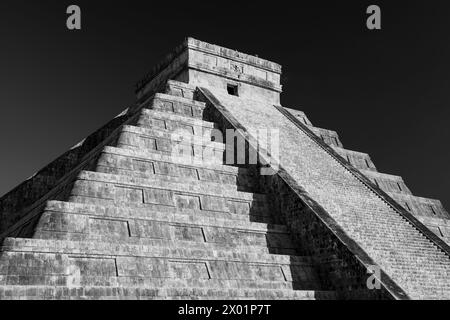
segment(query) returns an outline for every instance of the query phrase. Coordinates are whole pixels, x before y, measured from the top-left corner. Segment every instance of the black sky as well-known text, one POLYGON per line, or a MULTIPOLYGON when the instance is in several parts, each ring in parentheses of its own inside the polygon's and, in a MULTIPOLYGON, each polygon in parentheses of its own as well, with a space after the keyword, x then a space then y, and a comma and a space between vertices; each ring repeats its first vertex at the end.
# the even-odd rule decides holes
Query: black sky
POLYGON ((449 129, 450 79, 450 5, 443 1, 341 1, 308 3, 299 1, 282 2, 220 1, 197 2, 115 1, 3 1, 0 6, 0 194, 4 194, 119 113, 134 101, 133 84, 187 36, 263 57, 283 65, 283 105, 305 111, 314 125, 338 131, 346 148, 369 153, 380 172, 402 175, 415 195, 441 199, 450 210, 449 129), (369 4, 378 4, 382 10, 382 31, 370 31, 365 28, 366 9, 369 4), (66 8, 71 4, 80 5, 82 12, 82 31, 66 30, 66 8))

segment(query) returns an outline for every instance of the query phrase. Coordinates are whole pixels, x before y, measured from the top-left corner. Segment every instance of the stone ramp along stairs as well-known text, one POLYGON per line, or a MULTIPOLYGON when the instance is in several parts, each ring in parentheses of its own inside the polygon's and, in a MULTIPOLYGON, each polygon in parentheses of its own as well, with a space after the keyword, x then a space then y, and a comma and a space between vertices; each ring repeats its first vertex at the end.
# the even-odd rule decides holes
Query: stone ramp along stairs
POLYGON ((337 294, 322 284, 311 257, 299 255, 286 226, 274 224, 267 196, 259 192, 253 168, 228 166, 223 163, 224 144, 210 141, 203 145, 192 142, 174 141, 172 133, 181 128, 191 136, 208 136, 216 124, 202 120, 205 103, 169 94, 156 94, 140 111, 132 124, 123 125, 114 141, 102 149, 91 170, 81 170, 71 185, 65 200, 48 200, 38 219, 31 238, 4 238, 0 260, 0 299, 172 299, 187 298, 220 299, 332 299, 337 294), (192 162, 172 155, 173 148, 184 143, 183 151, 189 150, 192 162))
MULTIPOLYGON (((396 298, 437 299, 450 299, 450 251, 447 244, 395 201, 388 195, 411 192, 398 178, 394 185, 379 178, 384 176, 376 173, 376 169, 367 154, 344 150, 338 138, 326 139, 322 136, 326 130, 314 128, 303 116, 275 104, 243 99, 215 90, 201 89, 205 98, 213 102, 216 107, 222 111, 235 126, 250 131, 266 126, 280 130, 280 159, 283 175, 288 175, 292 188, 297 183, 301 185, 297 188, 308 191, 300 196, 314 210, 328 220, 328 224, 353 253, 369 268, 376 267, 382 274, 380 281, 389 294, 396 298), (383 186, 373 184, 366 176, 385 182, 383 186)), ((266 178, 265 182, 266 192, 278 193, 280 199, 286 190, 279 187, 276 176, 266 178)), ((292 202, 286 203, 282 198, 277 206, 285 216, 292 208, 292 202)), ((309 226, 291 227, 291 233, 300 234, 310 232, 309 226)), ((301 218, 292 216, 285 220, 290 227, 298 222, 301 218)), ((426 198, 426 204, 432 207, 435 216, 436 203, 426 198)), ((319 243, 323 247, 317 247, 316 253, 325 248, 319 243)), ((442 216, 449 215, 443 208, 442 216)), ((307 239, 309 235, 304 235, 303 240, 307 239)))

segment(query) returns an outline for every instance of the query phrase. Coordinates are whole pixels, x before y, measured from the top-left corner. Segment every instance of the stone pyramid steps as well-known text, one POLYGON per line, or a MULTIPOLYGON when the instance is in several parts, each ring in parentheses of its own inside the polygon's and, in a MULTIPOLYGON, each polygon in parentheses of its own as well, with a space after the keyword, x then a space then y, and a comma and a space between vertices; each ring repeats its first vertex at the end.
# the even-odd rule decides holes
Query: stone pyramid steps
POLYGON ((442 204, 440 200, 420 197, 412 195, 398 193, 388 192, 388 194, 407 210, 414 213, 419 216, 426 216, 440 218, 447 218, 448 214, 442 204))
POLYGON ((298 110, 283 108, 287 111, 299 119, 301 123, 307 125, 310 130, 324 142, 331 147, 356 168, 373 183, 379 188, 385 192, 401 206, 406 210, 411 213, 429 229, 449 244, 450 242, 450 228, 449 219, 450 215, 439 200, 415 196, 406 184, 401 176, 377 172, 375 167, 368 154, 345 149, 340 140, 339 135, 335 131, 314 127, 304 113, 298 110))
POLYGON ((151 109, 170 114, 181 115, 190 118, 201 120, 203 120, 203 111, 206 106, 204 102, 200 102, 192 99, 161 93, 156 93, 148 102, 144 103, 144 108, 151 109))
POLYGON ((163 286, 188 287, 194 286, 217 287, 220 283, 223 287, 240 288, 261 288, 290 289, 300 287, 306 289, 319 289, 317 284, 318 280, 309 257, 264 254, 250 250, 245 253, 240 250, 227 250, 204 245, 205 249, 183 246, 181 242, 173 242, 171 247, 153 245, 149 246, 117 244, 109 242, 89 241, 64 241, 29 239, 6 239, 3 249, 2 262, 0 272, 7 275, 0 277, 0 285, 20 284, 65 286, 75 278, 76 284, 119 285, 140 285, 152 287, 163 286))
POLYGON ((131 173, 142 178, 148 178, 154 175, 177 177, 186 180, 198 180, 236 186, 239 190, 246 191, 251 191, 256 189, 255 173, 247 168, 227 166, 221 164, 198 161, 182 161, 182 159, 145 150, 133 150, 111 147, 105 147, 98 161, 96 168, 96 172, 110 173, 122 175, 127 175, 131 173))
POLYGON ((351 150, 346 149, 332 145, 332 147, 339 155, 345 159, 353 166, 358 169, 363 170, 373 171, 377 171, 375 165, 368 154, 367 153, 351 150))
MULTIPOLYGON (((134 178, 158 181, 164 181, 176 183, 188 183, 199 180, 199 178, 195 171, 188 168, 180 168, 181 174, 184 176, 175 176, 177 172, 172 175, 166 174, 157 174, 146 171, 142 171, 136 167, 132 169, 124 169, 111 166, 107 166, 99 165, 95 171, 101 173, 112 174, 126 176, 134 178)), ((205 185, 211 185, 214 189, 218 184, 227 189, 238 191, 252 192, 251 187, 244 187, 237 185, 237 177, 233 175, 224 175, 220 176, 216 173, 212 173, 214 174, 202 177, 205 185)))
POLYGON ((220 186, 206 185, 207 189, 202 183, 177 183, 160 180, 149 180, 133 178, 128 176, 113 175, 95 172, 83 171, 79 175, 73 186, 69 200, 71 202, 108 204, 125 203, 133 207, 144 207, 148 204, 181 208, 222 212, 228 212, 236 214, 270 215, 270 207, 265 195, 231 190, 220 186))
POLYGON ((51 299, 219 299, 237 299, 394 298, 398 299, 448 297, 450 290, 449 248, 410 214, 433 218, 434 232, 444 238, 440 218, 449 217, 438 201, 413 196, 401 177, 379 173, 368 153, 345 149, 336 131, 314 127, 303 112, 283 108, 279 103, 281 65, 189 38, 136 86, 137 103, 129 108, 15 189, 2 200, 2 215, 7 223, 2 229, 3 240, 0 255, 0 299, 28 298, 51 299), (226 164, 225 145, 218 128, 279 129, 281 168, 276 175, 259 174, 259 166, 234 167, 226 164), (382 290, 369 290, 366 280, 371 267, 380 267, 382 290), (154 93, 166 85, 165 93, 154 93), (168 78, 174 78, 191 84, 173 81, 168 78), (393 195, 394 201, 381 190, 393 195), (408 211, 401 210, 396 201, 408 211))
MULTIPOLYGON (((200 239, 186 240, 178 238, 158 239, 138 237, 122 238, 114 237, 107 235, 82 235, 74 233, 51 231, 42 231, 37 231, 35 239, 46 240, 75 241, 74 242, 82 241, 103 242, 101 243, 120 242, 132 246, 151 246, 168 249, 173 247, 174 244, 199 250, 209 250, 208 254, 214 250, 218 252, 240 252, 243 254, 258 254, 263 256, 267 254, 272 255, 288 255, 295 256, 298 254, 296 248, 292 248, 289 242, 283 242, 275 235, 275 240, 272 240, 272 233, 268 238, 271 240, 266 241, 266 244, 258 243, 250 243, 252 242, 249 236, 246 237, 242 236, 243 243, 236 243, 240 239, 231 235, 229 239, 212 239, 207 243, 200 242, 200 239)), ((247 234, 250 232, 242 232, 247 234)), ((195 228, 200 229, 200 227, 195 228)))
MULTIPOLYGON (((442 295, 427 289, 419 290, 408 290, 407 285, 419 288, 428 283, 436 283, 438 287, 445 287, 450 279, 446 270, 450 270, 448 247, 433 235, 409 214, 398 208, 397 204, 378 189, 367 183, 365 178, 355 169, 376 170, 368 155, 335 147, 330 148, 303 124, 290 115, 281 107, 270 104, 232 96, 217 89, 199 88, 199 94, 214 107, 220 109, 224 108, 223 117, 234 119, 233 126, 250 130, 266 125, 280 130, 280 140, 286 142, 280 143, 280 152, 284 158, 282 162, 285 175, 293 178, 290 182, 284 179, 280 188, 280 176, 267 177, 268 192, 274 190, 280 194, 293 189, 296 195, 304 199, 298 203, 305 204, 320 218, 298 217, 290 212, 300 215, 309 209, 292 209, 291 201, 295 201, 295 196, 279 199, 279 208, 289 222, 302 234, 302 240, 318 241, 314 250, 314 256, 322 249, 322 239, 308 234, 309 230, 316 230, 311 221, 330 219, 329 228, 333 228, 337 225, 346 236, 342 237, 344 244, 350 237, 351 243, 345 244, 350 248, 355 242, 364 254, 371 258, 367 265, 377 264, 399 288, 399 292, 404 289, 405 294, 398 295, 399 299, 407 295, 412 298, 424 296, 434 298, 442 295), (423 258, 412 259, 420 250, 423 258), (259 110, 262 115, 257 115, 253 110, 259 110), (342 161, 342 156, 350 161, 342 161)), ((442 296, 449 296, 450 290, 442 296)))
MULTIPOLYGON (((119 143, 140 147, 141 145, 135 137, 140 138, 154 139, 158 148, 156 150, 166 151, 166 147, 170 153, 169 147, 175 144, 182 143, 185 141, 192 141, 192 145, 198 145, 204 147, 211 147, 211 148, 223 151, 224 147, 223 142, 219 143, 210 140, 209 132, 204 135, 197 135, 183 130, 179 131, 170 131, 158 128, 147 128, 129 125, 123 125, 122 134, 127 133, 127 137, 131 137, 128 140, 123 137, 119 140, 119 143), (205 137, 205 140, 201 139, 205 137)), ((149 146, 149 144, 146 144, 147 149, 153 150, 147 146, 149 146)))
POLYGON ((408 187, 403 180, 404 179, 400 176, 377 172, 368 170, 360 170, 362 173, 379 187, 386 192, 391 192, 407 194, 412 194, 408 187))
POLYGON ((163 208, 169 210, 155 210, 153 207, 150 211, 145 208, 131 208, 127 206, 116 205, 112 206, 104 206, 70 202, 54 201, 48 201, 43 214, 55 212, 58 213, 77 214, 101 218, 106 217, 121 219, 130 219, 151 220, 172 223, 197 225, 217 227, 254 230, 256 232, 263 232, 270 231, 282 233, 287 232, 287 227, 283 225, 273 224, 251 221, 248 216, 244 215, 227 214, 221 215, 207 211, 185 210, 179 210, 173 207, 163 208))
POLYGON ((92 171, 81 171, 76 178, 66 201, 48 201, 36 227, 33 239, 6 238, 4 242, 0 262, 0 297, 32 297, 94 299, 140 298, 265 299, 281 298, 292 299, 334 298, 336 293, 324 290, 311 257, 298 255, 285 226, 272 224, 272 211, 267 196, 259 193, 254 168, 241 168, 224 165, 224 143, 210 140, 216 125, 202 120, 205 104, 190 99, 157 93, 141 110, 132 124, 123 126, 113 145, 104 147, 92 171), (173 152, 179 145, 188 153, 180 155, 173 152), (182 135, 175 135, 180 130, 184 131, 182 135))
POLYGON ((189 156, 197 158, 206 159, 213 162, 221 163, 223 160, 225 146, 223 144, 210 141, 206 144, 202 140, 204 139, 195 139, 188 136, 184 136, 178 142, 178 139, 173 139, 172 135, 156 129, 152 130, 133 126, 124 126, 117 143, 117 147, 122 148, 139 149, 152 150, 159 153, 171 155, 189 156))
MULTIPOLYGON (((206 279, 186 279, 164 278, 159 278, 132 276, 124 276, 116 277, 115 276, 85 276, 77 277, 76 283, 69 285, 69 287, 76 286, 94 286, 120 287, 161 288, 183 289, 194 288, 201 288, 205 289, 218 288, 240 290, 244 291, 256 289, 267 290, 294 291, 300 284, 304 289, 301 290, 308 290, 308 282, 303 282, 299 281, 295 283, 291 282, 271 280, 267 281, 257 279, 259 281, 238 279, 234 280, 206 279)), ((0 285, 4 286, 12 285, 45 286, 64 287, 73 281, 73 277, 67 276, 51 276, 29 275, 17 277, 12 276, 0 277, 0 285)), ((310 290, 316 290, 313 286, 310 290)), ((181 275, 172 275, 176 277, 181 275)))
POLYGON ((407 211, 411 213, 429 229, 449 244, 450 242, 450 229, 449 222, 450 215, 439 200, 415 196, 406 184, 401 176, 377 172, 375 167, 368 154, 345 149, 340 140, 339 135, 335 131, 314 127, 306 116, 302 111, 285 108, 284 109, 290 113, 304 124, 318 137, 326 144, 330 146, 353 166, 358 169, 365 176, 378 188, 385 192, 401 206, 407 211))
MULTIPOLYGON (((373 204, 368 203, 367 207, 372 209, 366 211, 358 210, 358 219, 348 219, 344 222, 340 221, 341 224, 346 226, 346 230, 352 234, 352 238, 362 244, 372 257, 377 257, 378 261, 382 261, 381 265, 396 281, 404 283, 414 282, 417 288, 426 288, 422 285, 433 282, 440 283, 442 288, 448 280, 449 270, 449 257, 431 241, 427 238, 402 216, 398 212, 393 210, 384 203, 377 204, 374 200, 373 204), (364 226, 361 222, 368 223, 364 226)), ((364 192, 369 199, 369 189, 364 189, 364 192)), ((434 297, 430 292, 430 297, 434 297)), ((419 292, 414 290, 410 292, 419 292)))
POLYGON ((232 186, 224 186, 217 183, 212 183, 205 181, 185 181, 184 183, 180 183, 166 180, 162 177, 158 176, 153 177, 153 179, 146 179, 136 178, 125 175, 108 174, 84 170, 80 172, 75 183, 74 189, 76 189, 77 182, 82 185, 84 181, 104 183, 110 185, 114 184, 119 185, 133 185, 137 188, 156 188, 181 192, 204 193, 202 194, 213 196, 218 196, 222 195, 223 197, 239 199, 243 201, 258 201, 262 202, 266 201, 266 195, 264 194, 238 191, 232 186))
MULTIPOLYGON (((224 212, 205 210, 199 210, 187 208, 182 208, 174 206, 163 206, 156 204, 147 204, 144 206, 132 206, 127 203, 114 203, 110 202, 106 203, 95 202, 78 202, 73 201, 65 203, 72 205, 77 206, 75 210, 84 210, 83 207, 90 208, 89 214, 95 215, 115 217, 125 215, 129 218, 144 219, 148 217, 154 217, 164 221, 168 219, 182 219, 181 222, 188 221, 208 221, 212 224, 217 223, 221 225, 225 223, 234 223, 238 226, 249 222, 267 224, 273 225, 274 219, 270 216, 256 215, 252 212, 245 214, 237 214, 229 212, 224 212), (79 205, 83 208, 78 209, 79 205)), ((57 211, 51 208, 48 211, 57 211)))
POLYGON ((146 128, 159 129, 169 133, 175 132, 180 130, 184 133, 191 134, 197 136, 211 136, 212 130, 217 127, 214 123, 181 115, 179 114, 163 112, 153 109, 141 109, 140 114, 136 122, 136 126, 146 128))
POLYGON ((207 261, 218 260, 230 262, 247 262, 257 264, 277 264, 286 265, 290 263, 310 266, 313 260, 308 256, 295 256, 273 254, 263 250, 259 251, 261 248, 242 245, 238 247, 234 246, 221 245, 213 243, 189 243, 182 241, 173 240, 171 241, 156 239, 150 244, 143 244, 138 241, 129 243, 120 241, 113 242, 109 241, 89 240, 78 240, 74 241, 49 239, 38 239, 6 238, 2 247, 4 251, 20 257, 20 259, 29 259, 33 258, 25 253, 29 252, 33 252, 52 255, 64 254, 75 255, 77 256, 82 255, 131 256, 135 258, 141 257, 142 258, 186 259, 203 260, 207 261), (84 252, 87 248, 89 252, 84 252))
MULTIPOLYGON (((149 173, 136 170, 122 170, 111 167, 101 166, 99 170, 94 171, 101 174, 126 177, 135 181, 144 180, 154 185, 157 184, 172 186, 173 185, 182 185, 191 186, 194 188, 199 185, 198 176, 195 176, 195 171, 183 170, 189 177, 183 177, 171 175, 149 173)), ((205 177, 210 179, 209 181, 205 179, 201 183, 202 188, 210 190, 219 190, 221 189, 225 192, 233 194, 237 197, 242 192, 253 194, 258 194, 255 192, 251 192, 239 190, 238 186, 234 183, 231 183, 230 179, 226 181, 210 181, 217 177, 205 177)), ((230 177, 225 177, 223 180, 230 177)), ((177 188, 172 190, 178 190, 177 188)))
POLYGON ((174 215, 171 220, 165 219, 157 220, 156 214, 139 218, 134 216, 120 215, 98 215, 90 213, 69 213, 65 211, 45 211, 35 231, 35 238, 46 239, 87 240, 102 240, 106 239, 120 241, 126 243, 153 244, 157 241, 170 241, 174 240, 192 242, 187 245, 193 246, 197 243, 208 243, 220 246, 251 246, 251 250, 268 249, 272 252, 282 252, 290 254, 295 253, 295 247, 290 239, 290 235, 283 226, 271 226, 248 222, 239 224, 234 221, 216 220, 205 224, 201 218, 194 222, 190 221, 178 215, 174 215))
MULTIPOLYGON (((247 168, 224 165, 222 161, 221 163, 204 161, 200 162, 192 161, 192 163, 185 163, 184 158, 158 153, 153 150, 133 149, 127 149, 108 146, 103 149, 103 154, 127 157, 133 159, 149 160, 150 161, 168 163, 188 168, 204 169, 212 171, 216 171, 223 174, 234 175, 242 174, 248 172, 249 168, 247 168)), ((102 157, 99 158, 99 165, 102 161, 102 157)), ((110 159, 105 159, 105 164, 110 159)))

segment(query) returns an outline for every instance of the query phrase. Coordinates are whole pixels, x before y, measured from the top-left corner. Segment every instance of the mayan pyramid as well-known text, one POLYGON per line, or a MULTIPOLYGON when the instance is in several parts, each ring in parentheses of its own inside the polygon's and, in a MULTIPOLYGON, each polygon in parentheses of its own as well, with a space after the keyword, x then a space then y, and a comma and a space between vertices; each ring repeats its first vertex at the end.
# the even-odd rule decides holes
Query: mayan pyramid
POLYGON ((401 177, 378 172, 368 154, 345 149, 335 131, 315 127, 302 111, 280 106, 280 65, 260 58, 188 38, 140 81, 136 88, 136 103, 0 199, 0 299, 387 299, 450 299, 450 216, 439 201, 413 195, 401 177), (264 129, 269 133, 264 141, 264 129))

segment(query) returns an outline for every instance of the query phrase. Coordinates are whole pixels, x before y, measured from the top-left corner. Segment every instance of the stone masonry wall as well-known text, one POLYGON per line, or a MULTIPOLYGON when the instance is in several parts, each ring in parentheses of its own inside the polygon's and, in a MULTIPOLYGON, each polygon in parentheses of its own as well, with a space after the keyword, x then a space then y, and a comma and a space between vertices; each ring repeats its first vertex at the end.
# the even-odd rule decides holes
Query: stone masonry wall
POLYGON ((29 215, 33 216, 39 213, 45 203, 45 199, 64 199, 71 184, 80 170, 90 168, 95 162, 95 156, 100 151, 99 146, 109 139, 113 139, 115 130, 131 118, 134 110, 128 109, 104 126, 75 146, 4 196, 0 200, 0 240, 8 235, 16 235, 21 234, 21 229, 31 222, 31 217, 23 221, 21 221, 29 215))

